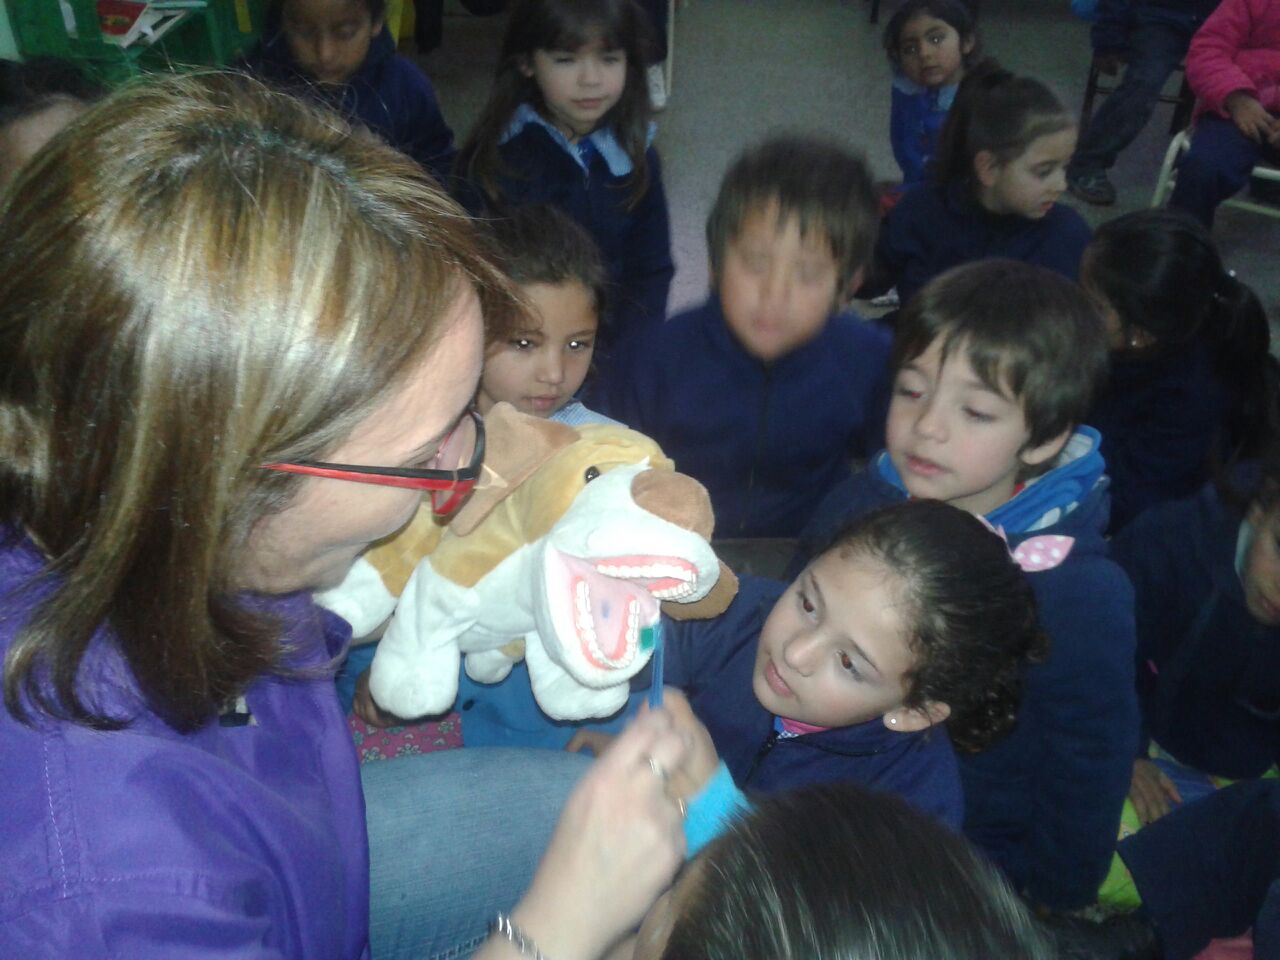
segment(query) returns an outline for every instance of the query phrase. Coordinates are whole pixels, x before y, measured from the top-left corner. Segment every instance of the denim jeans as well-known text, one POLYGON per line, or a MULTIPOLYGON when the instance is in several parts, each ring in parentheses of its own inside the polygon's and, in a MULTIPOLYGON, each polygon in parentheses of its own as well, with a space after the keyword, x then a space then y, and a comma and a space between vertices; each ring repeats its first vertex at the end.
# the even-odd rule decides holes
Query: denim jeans
POLYGON ((1178 165, 1174 190, 1169 202, 1170 206, 1188 211, 1208 227, 1212 227, 1217 205, 1246 187, 1252 167, 1264 159, 1277 160, 1277 151, 1264 147, 1245 136, 1231 121, 1216 115, 1206 114, 1199 119, 1192 137, 1191 146, 1178 165))
POLYGON ((483 941, 495 913, 511 909, 526 890, 569 792, 588 767, 590 757, 549 750, 467 748, 364 764, 362 771, 370 845, 371 876, 370 939, 373 960, 449 960, 468 956, 483 941))
POLYGON ((1132 143, 1148 122, 1170 75, 1184 58, 1199 21, 1194 18, 1171 11, 1151 8, 1144 4, 1135 4, 1125 71, 1115 90, 1103 100, 1083 132, 1070 166, 1070 172, 1075 175, 1108 170, 1113 166, 1120 152, 1132 143))

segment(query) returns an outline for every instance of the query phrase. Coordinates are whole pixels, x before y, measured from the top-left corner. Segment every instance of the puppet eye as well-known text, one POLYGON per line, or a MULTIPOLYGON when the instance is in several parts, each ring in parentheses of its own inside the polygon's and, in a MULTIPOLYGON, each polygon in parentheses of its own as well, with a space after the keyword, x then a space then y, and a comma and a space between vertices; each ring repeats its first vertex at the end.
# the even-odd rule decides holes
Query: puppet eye
POLYGON ((599 477, 600 473, 599 469, 595 466, 589 466, 584 473, 584 481, 588 483, 599 477))

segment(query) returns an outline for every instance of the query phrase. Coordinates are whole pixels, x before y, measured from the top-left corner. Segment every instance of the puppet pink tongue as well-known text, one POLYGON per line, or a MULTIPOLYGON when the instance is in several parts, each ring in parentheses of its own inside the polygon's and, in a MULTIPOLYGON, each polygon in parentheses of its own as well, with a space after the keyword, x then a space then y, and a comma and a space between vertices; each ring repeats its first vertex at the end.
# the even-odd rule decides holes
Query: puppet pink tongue
POLYGON ((637 655, 641 629, 652 624, 658 618, 658 603, 643 586, 602 574, 597 569, 598 562, 586 561, 553 550, 556 583, 549 583, 553 599, 559 593, 559 601, 566 604, 571 612, 573 630, 585 659, 599 669, 623 669, 630 665, 637 655))

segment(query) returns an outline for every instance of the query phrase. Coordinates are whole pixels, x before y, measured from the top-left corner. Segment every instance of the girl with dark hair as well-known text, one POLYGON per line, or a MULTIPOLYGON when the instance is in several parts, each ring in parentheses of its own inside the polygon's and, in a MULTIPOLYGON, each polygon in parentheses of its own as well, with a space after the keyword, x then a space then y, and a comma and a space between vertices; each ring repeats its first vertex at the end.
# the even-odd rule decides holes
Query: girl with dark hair
POLYGON ((942 956, 954 960, 1046 960, 1053 955, 1027 909, 995 869, 960 838, 899 800, 846 784, 833 784, 767 797, 702 852, 668 893, 651 908, 629 955, 633 960, 912 960, 942 956))
POLYGON ((392 146, 411 156, 442 184, 447 180, 456 154, 452 131, 442 115, 431 81, 412 61, 397 54, 393 37, 385 22, 386 0, 272 0, 262 43, 247 56, 245 67, 264 80, 318 100, 373 131, 392 146))
POLYGON ((1091 231, 1077 212, 1056 202, 1065 189, 1065 168, 1076 143, 1076 122, 1053 91, 1034 78, 1014 75, 988 59, 966 73, 941 132, 933 162, 932 181, 909 190, 888 216, 877 245, 875 283, 861 292, 862 297, 896 286, 904 305, 929 279, 959 264, 999 256, 1043 266, 1074 280, 1091 231))
POLYGON ((1081 279, 1106 321, 1111 350, 1110 386, 1088 421, 1102 433, 1102 451, 1112 483, 1111 531, 1118 530, 1153 503, 1192 495, 1209 478, 1213 465, 1240 456, 1254 456, 1275 419, 1275 361, 1269 356, 1270 336, 1266 315, 1254 292, 1225 268, 1207 229, 1189 215, 1174 210, 1143 210, 1102 224, 1085 254, 1081 279))
POLYGON ((909 186, 924 181, 937 144, 939 134, 966 70, 978 62, 979 44, 975 19, 967 5, 957 0, 907 0, 894 13, 886 27, 883 43, 894 73, 891 104, 890 135, 893 152, 903 174, 903 186, 909 186))
MULTIPOLYGON (((744 790, 774 792, 816 783, 853 782, 898 795, 958 830, 964 813, 953 743, 962 750, 979 751, 1011 729, 1017 716, 1025 666, 1047 652, 1029 583, 1003 541, 977 518, 935 500, 918 500, 880 510, 843 529, 791 585, 745 577, 730 610, 714 621, 664 621, 666 649, 663 683, 683 690, 698 719, 706 725, 727 777, 744 790)), ((600 734, 583 730, 568 749, 605 746, 600 734)))
POLYGON ((632 338, 663 322, 673 270, 668 210, 656 151, 652 148, 653 129, 645 69, 649 29, 646 16, 631 0, 520 0, 513 6, 488 104, 463 147, 457 167, 460 195, 473 211, 502 215, 509 207, 543 202, 560 208, 584 226, 601 249, 611 284, 611 308, 602 327, 596 360, 605 375, 611 362, 624 354, 632 338))

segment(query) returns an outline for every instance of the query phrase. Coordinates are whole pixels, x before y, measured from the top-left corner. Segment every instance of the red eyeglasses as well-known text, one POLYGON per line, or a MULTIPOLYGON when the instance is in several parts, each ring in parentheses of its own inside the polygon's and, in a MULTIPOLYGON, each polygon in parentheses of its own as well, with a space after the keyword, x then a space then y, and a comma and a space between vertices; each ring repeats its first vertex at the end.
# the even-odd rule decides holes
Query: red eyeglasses
POLYGON ((342 464, 307 460, 265 464, 263 469, 338 480, 426 491, 435 516, 446 516, 453 512, 478 482, 485 454, 485 433, 483 420, 475 408, 469 408, 463 417, 442 441, 434 459, 436 463, 460 463, 466 455, 468 445, 472 450, 468 466, 458 469, 414 469, 342 464))

